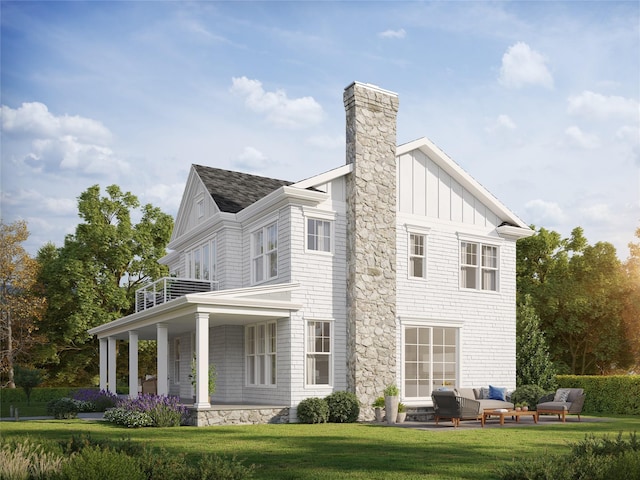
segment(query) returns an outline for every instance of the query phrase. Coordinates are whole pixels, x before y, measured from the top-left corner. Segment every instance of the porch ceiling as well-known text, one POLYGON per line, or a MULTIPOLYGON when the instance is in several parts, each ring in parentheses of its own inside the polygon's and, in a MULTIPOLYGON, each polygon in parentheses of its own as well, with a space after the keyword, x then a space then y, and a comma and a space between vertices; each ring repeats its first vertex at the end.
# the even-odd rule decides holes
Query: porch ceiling
POLYGON ((243 289, 202 293, 185 296, 91 329, 87 332, 100 338, 111 337, 119 339, 128 339, 128 331, 137 331, 139 340, 155 340, 157 336, 157 325, 162 324, 167 327, 169 335, 178 334, 195 330, 197 313, 209 313, 209 327, 224 325, 243 325, 261 321, 273 320, 289 317, 291 312, 299 310, 303 305, 290 301, 290 292, 298 286, 293 284, 265 287, 254 287, 243 289))

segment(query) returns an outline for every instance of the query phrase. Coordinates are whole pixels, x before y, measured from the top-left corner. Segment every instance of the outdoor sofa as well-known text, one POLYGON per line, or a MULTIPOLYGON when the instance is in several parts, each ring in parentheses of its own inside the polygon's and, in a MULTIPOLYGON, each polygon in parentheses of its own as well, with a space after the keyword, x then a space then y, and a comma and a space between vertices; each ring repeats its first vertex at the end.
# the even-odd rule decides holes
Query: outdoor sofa
POLYGON ((459 395, 463 397, 478 401, 480 405, 480 414, 486 409, 513 409, 514 405, 510 400, 510 392, 507 392, 505 388, 491 387, 481 387, 479 388, 456 388, 454 391, 459 395))
POLYGON ((554 414, 565 423, 567 414, 577 414, 579 422, 585 399, 585 395, 583 389, 579 388, 562 388, 553 393, 542 397, 536 407, 538 414, 554 414))
POLYGON ((431 393, 434 407, 434 413, 436 424, 442 419, 451 419, 455 427, 459 425, 460 420, 476 420, 480 419, 485 409, 514 409, 514 404, 509 401, 509 395, 504 388, 489 387, 491 388, 482 387, 484 388, 462 388, 435 390, 431 393))

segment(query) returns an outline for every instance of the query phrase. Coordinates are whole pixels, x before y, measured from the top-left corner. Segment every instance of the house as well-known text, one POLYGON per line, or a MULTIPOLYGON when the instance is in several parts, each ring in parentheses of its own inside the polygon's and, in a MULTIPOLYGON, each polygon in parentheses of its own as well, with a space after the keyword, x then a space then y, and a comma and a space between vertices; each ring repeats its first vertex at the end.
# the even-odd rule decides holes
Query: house
POLYGON ((346 129, 346 164, 325 173, 294 183, 196 165, 191 167, 166 258, 172 276, 137 291, 137 313, 89 330, 100 339, 100 387, 115 389, 116 339, 129 340, 131 392, 137 392, 137 340, 157 339, 158 393, 194 398, 194 424, 201 425, 224 422, 218 414, 227 405, 261 412, 257 421, 295 421, 296 405, 303 399, 342 390, 354 391, 362 403, 362 419, 374 417, 370 406, 388 384, 398 384, 405 405, 429 406, 431 391, 444 385, 470 386, 497 385, 515 388, 516 241, 534 232, 427 138, 396 146, 397 94, 357 81, 345 89, 346 129), (216 393, 209 398, 206 379, 210 363, 216 366, 216 393), (192 362, 197 385, 191 383, 192 362))

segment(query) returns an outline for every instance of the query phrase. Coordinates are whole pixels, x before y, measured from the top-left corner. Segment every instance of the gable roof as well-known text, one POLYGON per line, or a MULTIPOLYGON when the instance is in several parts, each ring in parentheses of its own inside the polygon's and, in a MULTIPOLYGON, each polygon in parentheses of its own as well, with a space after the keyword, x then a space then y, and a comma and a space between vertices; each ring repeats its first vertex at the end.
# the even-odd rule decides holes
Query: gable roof
POLYGON ((290 186, 292 182, 264 177, 238 172, 198 165, 193 164, 193 167, 221 212, 237 213, 272 192, 283 186, 290 186))

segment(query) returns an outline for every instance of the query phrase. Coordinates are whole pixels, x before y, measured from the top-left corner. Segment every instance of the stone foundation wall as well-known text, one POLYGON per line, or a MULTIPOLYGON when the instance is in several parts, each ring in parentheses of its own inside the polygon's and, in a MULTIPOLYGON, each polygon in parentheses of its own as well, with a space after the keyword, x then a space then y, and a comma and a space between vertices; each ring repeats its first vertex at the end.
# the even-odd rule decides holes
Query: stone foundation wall
POLYGON ((194 409, 190 410, 190 416, 189 425, 194 426, 237 425, 260 424, 265 424, 269 423, 278 424, 289 423, 289 408, 285 407, 261 408, 252 409, 244 408, 237 408, 221 409, 219 408, 199 410, 194 409))

